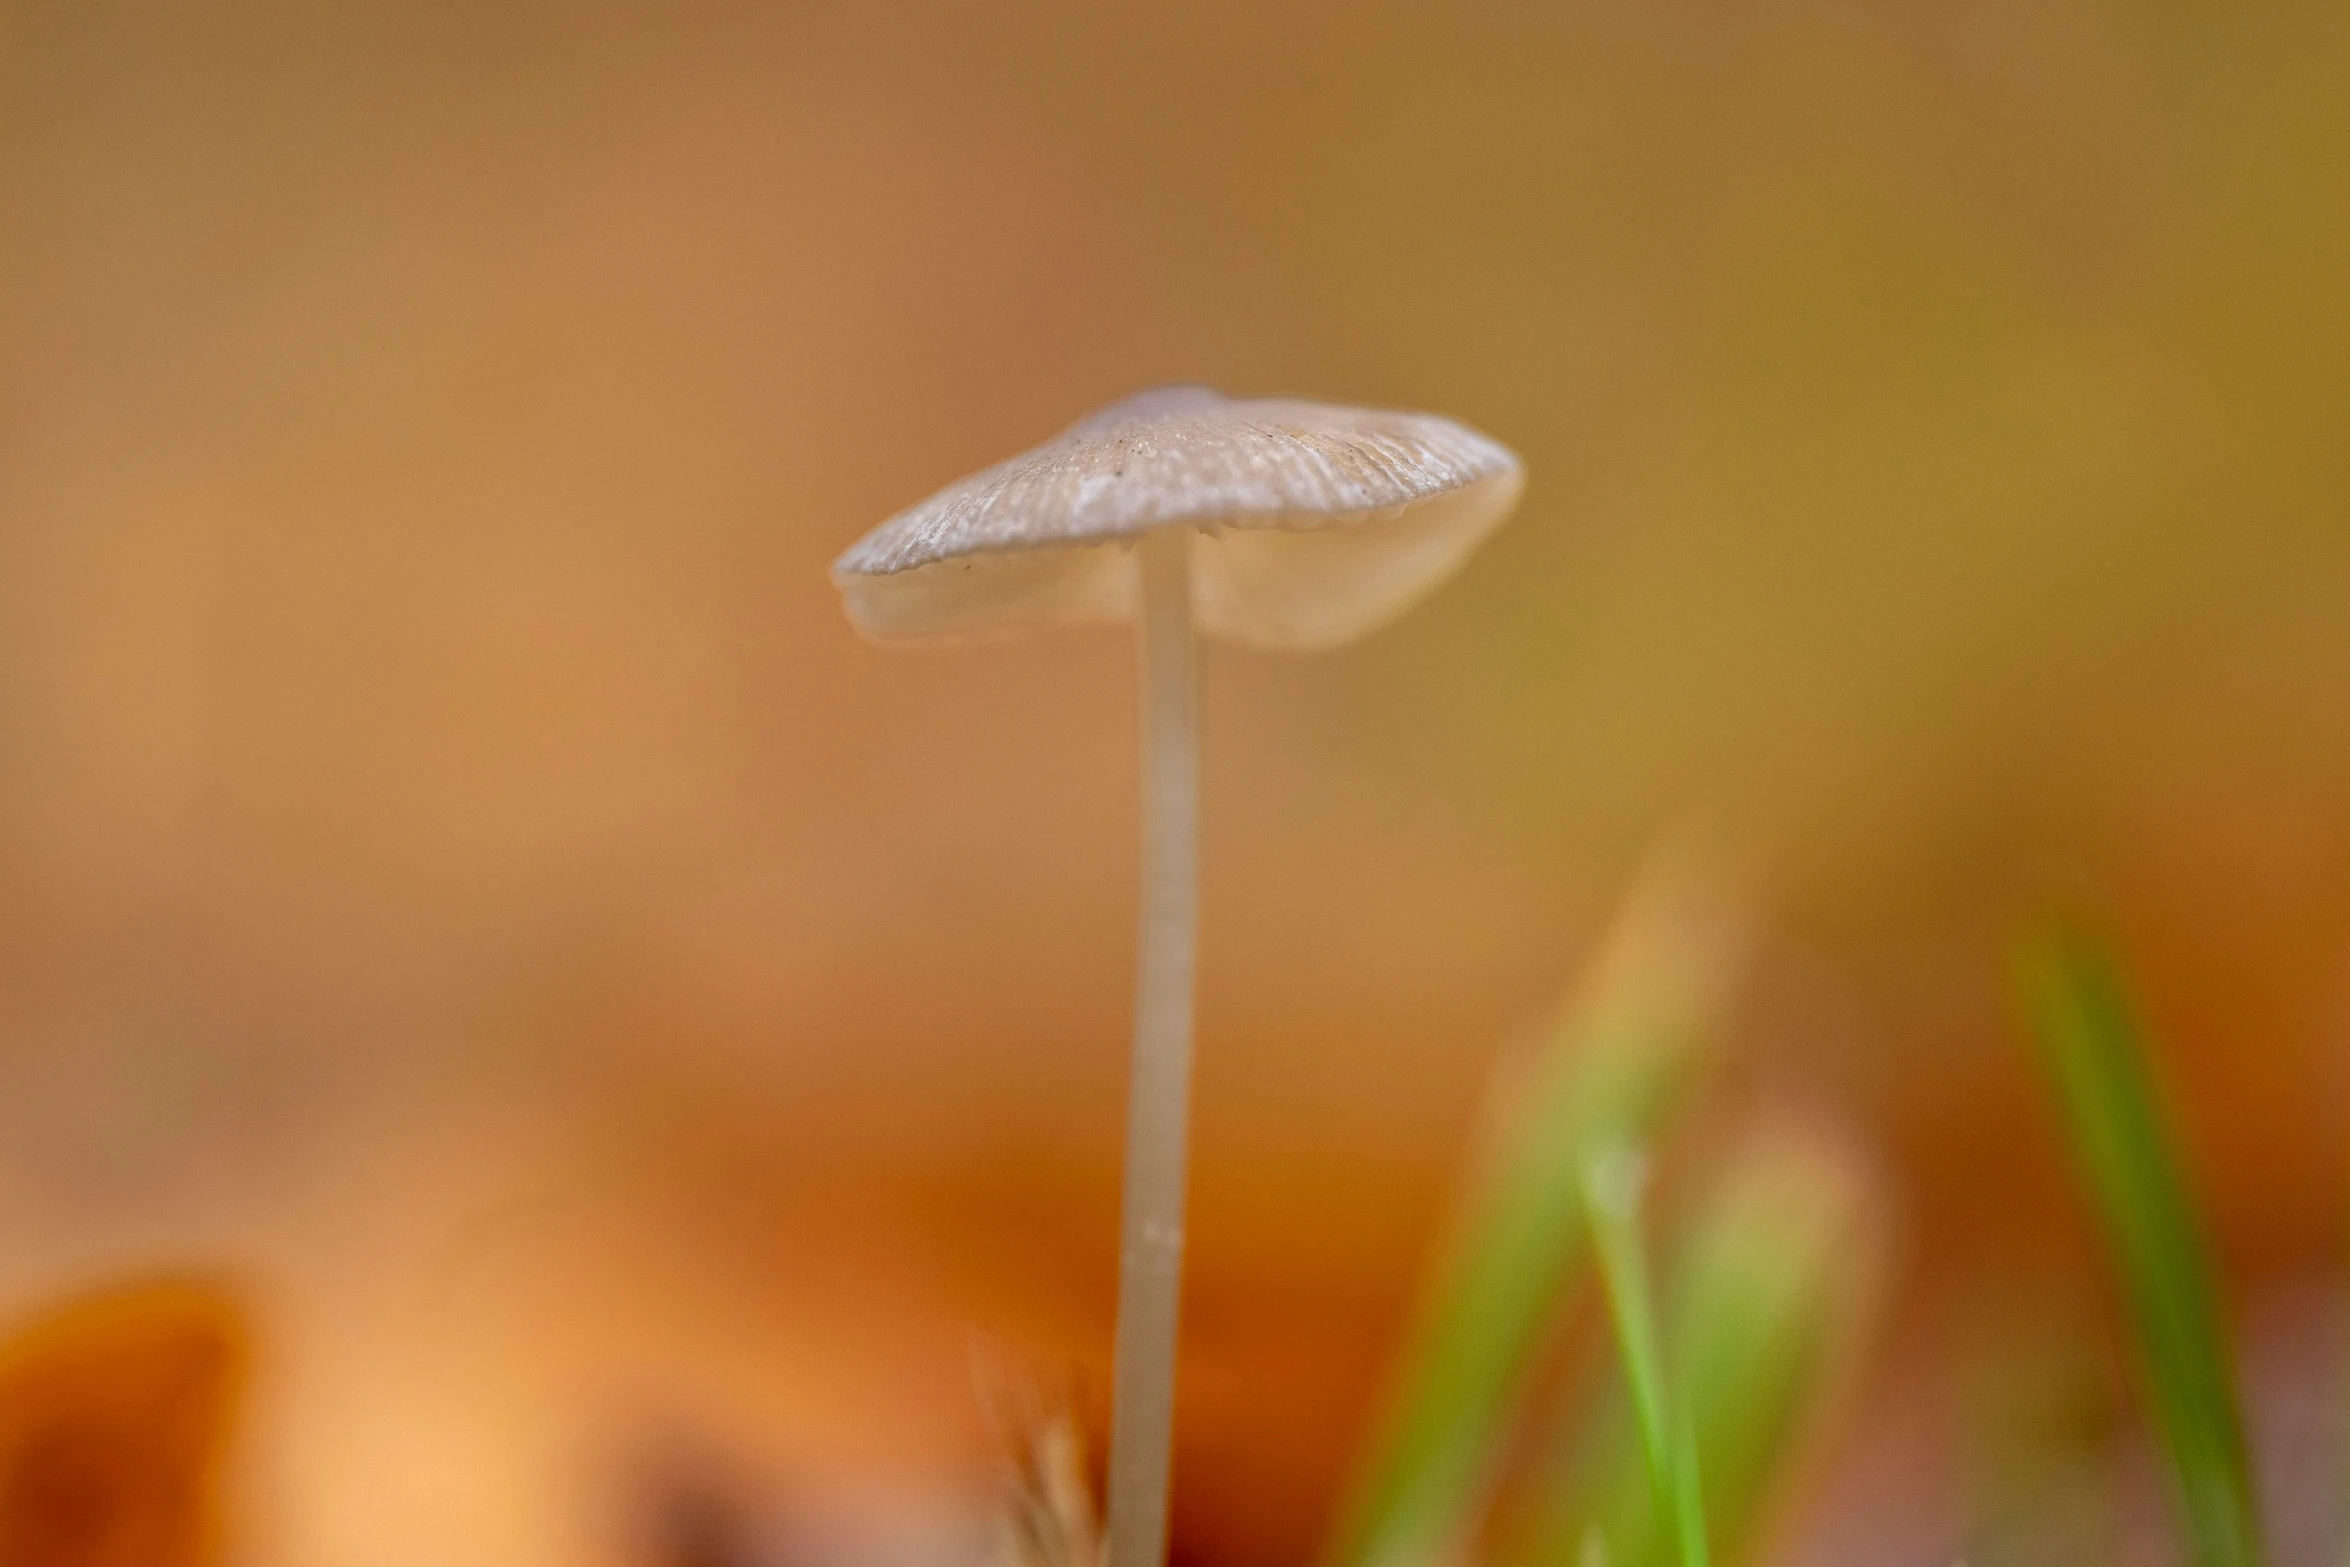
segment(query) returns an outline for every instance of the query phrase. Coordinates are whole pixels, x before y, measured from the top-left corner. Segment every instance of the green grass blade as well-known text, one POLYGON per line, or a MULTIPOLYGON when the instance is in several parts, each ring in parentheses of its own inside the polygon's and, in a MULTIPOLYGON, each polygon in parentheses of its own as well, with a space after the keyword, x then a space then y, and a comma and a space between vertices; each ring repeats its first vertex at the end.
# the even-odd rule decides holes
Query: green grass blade
POLYGON ((1729 971, 1723 926, 1707 917, 1685 888, 1649 884, 1626 910, 1604 957, 1506 1097, 1498 1096, 1479 1178, 1472 1183, 1400 1368, 1384 1421, 1370 1444, 1324 1558, 1327 1567, 1421 1567, 1455 1549, 1475 1525, 1503 1435, 1522 1395, 1525 1376, 1585 1260, 1586 1228, 1580 1186, 1582 1168, 1595 1150, 1652 1136, 1692 1078, 1729 971))
POLYGON ((1656 1515, 1672 1518, 1681 1567, 1708 1567, 1709 1549, 1693 1424, 1684 1405, 1668 1382, 1656 1322, 1640 1220, 1641 1199, 1646 1180, 1645 1161, 1632 1149, 1620 1147, 1600 1151, 1586 1167, 1584 1187, 1601 1279, 1641 1439, 1656 1515))
POLYGON ((2075 930, 2052 926, 2021 944, 2015 962, 2018 986, 2041 1047, 2086 1190, 2105 1231, 2126 1297, 2140 1376, 2169 1464, 2181 1526, 2197 1567, 2258 1567, 2262 1550, 2244 1443, 2211 1272, 2181 1169, 2163 1118, 2119 966, 2103 946, 2075 930))
MULTIPOLYGON (((1797 1124, 1770 1124, 1751 1138, 1710 1185, 1670 1270, 1663 1345, 1689 1415, 1681 1429, 1699 1457, 1709 1548, 1722 1561, 1743 1558, 1766 1502, 1796 1456, 1824 1394, 1848 1365, 1883 1280, 1884 1233, 1864 1170, 1842 1147, 1797 1124)), ((1499 1558, 1518 1567, 1569 1567, 1587 1538, 1604 1536, 1618 1567, 1662 1567, 1676 1558, 1683 1519, 1658 1509, 1624 1398, 1613 1386, 1599 1399, 1581 1387, 1579 1404, 1562 1409, 1556 1445, 1504 1533, 1499 1558)))

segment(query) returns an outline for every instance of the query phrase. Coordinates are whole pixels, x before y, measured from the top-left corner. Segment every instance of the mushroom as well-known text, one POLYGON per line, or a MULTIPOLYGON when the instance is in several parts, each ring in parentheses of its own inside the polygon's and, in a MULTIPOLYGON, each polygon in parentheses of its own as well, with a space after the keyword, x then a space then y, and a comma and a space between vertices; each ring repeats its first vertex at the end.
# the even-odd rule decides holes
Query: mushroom
POLYGON ((1159 1567, 1165 1546, 1183 1232, 1196 935, 1197 639, 1202 634, 1262 648, 1307 649, 1342 644, 1393 618, 1451 572, 1517 502, 1524 468, 1511 450, 1449 419, 1285 399, 1231 399, 1202 386, 1147 390, 1096 413, 1045 444, 956 483, 884 523, 841 557, 831 571, 855 627, 876 639, 954 639, 1073 623, 1132 620, 1137 626, 1143 723, 1143 870, 1108 1474, 1108 1567, 1159 1567))

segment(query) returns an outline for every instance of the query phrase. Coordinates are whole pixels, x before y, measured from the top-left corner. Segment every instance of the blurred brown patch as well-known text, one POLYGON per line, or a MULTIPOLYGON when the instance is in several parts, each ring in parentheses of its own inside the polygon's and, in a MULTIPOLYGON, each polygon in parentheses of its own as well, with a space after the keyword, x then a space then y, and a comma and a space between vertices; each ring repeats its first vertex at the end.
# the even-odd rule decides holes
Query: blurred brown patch
POLYGON ((180 1567, 219 1560, 221 1513, 218 1482, 226 1439, 249 1358, 248 1331, 238 1305, 214 1286, 178 1280, 111 1289, 58 1308, 0 1344, 0 1562, 10 1567, 180 1567))
POLYGON ((1001 1453, 1000 1492, 995 1562, 1001 1567, 1098 1567, 1103 1555, 1097 1490, 1101 1479, 1091 1455, 1074 1388, 1054 1385, 984 1352, 978 1361, 979 1392, 1001 1453))

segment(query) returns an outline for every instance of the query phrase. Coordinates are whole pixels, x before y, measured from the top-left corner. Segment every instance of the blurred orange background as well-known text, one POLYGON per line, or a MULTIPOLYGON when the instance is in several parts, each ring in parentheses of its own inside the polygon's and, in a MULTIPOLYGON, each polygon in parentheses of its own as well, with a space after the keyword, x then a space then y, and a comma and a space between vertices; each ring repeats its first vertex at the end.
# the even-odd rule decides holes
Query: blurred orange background
POLYGON ((1740 1071, 1839 1113, 1877 1148, 1906 1227, 1912 1321, 1949 1283, 2070 1246, 2066 1188, 2001 994, 2001 931, 2050 881, 2091 886, 2138 963, 2220 1244, 2245 1291, 2336 1256, 2350 989, 2350 42, 2341 7, 1842 0, 1535 6, 40 5, 0 6, 0 1301, 21 1312, 120 1271, 186 1263, 238 1273, 261 1323, 240 1525, 250 1560, 331 1564, 623 1562, 630 1488, 679 1450, 733 1466, 803 1510, 951 1519, 988 1453, 969 1393, 968 1328, 1099 1378, 1106 1364, 1136 838, 1130 655, 1109 632, 927 654, 860 645, 824 576, 830 558, 889 512, 1139 386, 1176 379, 1444 411, 1515 445, 1533 475, 1524 509, 1459 579, 1391 632, 1313 660, 1210 655, 1201 1056, 1176 1555, 1202 1567, 1301 1560, 1358 1434, 1498 1043, 1548 1006, 1653 841, 1695 829, 1754 865, 1769 930, 1739 1036, 1740 1071))

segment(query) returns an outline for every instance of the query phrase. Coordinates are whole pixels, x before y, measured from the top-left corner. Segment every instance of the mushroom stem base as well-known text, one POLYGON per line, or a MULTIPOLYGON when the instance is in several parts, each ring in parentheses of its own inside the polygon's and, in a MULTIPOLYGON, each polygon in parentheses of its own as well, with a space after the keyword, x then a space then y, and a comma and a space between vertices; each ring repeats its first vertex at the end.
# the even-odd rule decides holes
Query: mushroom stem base
POLYGON ((1143 713, 1143 850, 1138 973, 1128 1115, 1108 1489, 1107 1567, 1162 1567, 1167 1533, 1186 1184, 1197 916, 1198 656, 1192 619, 1189 538, 1183 529, 1167 529, 1144 536, 1137 545, 1141 583, 1138 648, 1143 713))

